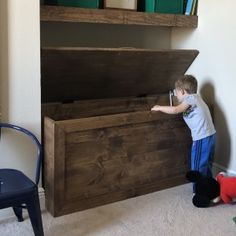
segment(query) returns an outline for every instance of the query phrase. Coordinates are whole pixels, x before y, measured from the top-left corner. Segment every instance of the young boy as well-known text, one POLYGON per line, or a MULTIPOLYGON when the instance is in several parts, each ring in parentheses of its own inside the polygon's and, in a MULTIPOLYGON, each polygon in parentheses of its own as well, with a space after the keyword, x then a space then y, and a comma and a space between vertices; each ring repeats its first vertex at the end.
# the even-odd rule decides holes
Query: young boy
POLYGON ((192 146, 191 157, 191 169, 200 171, 204 175, 212 177, 212 165, 215 146, 215 129, 208 106, 197 93, 197 81, 194 76, 190 75, 184 75, 181 79, 177 80, 175 84, 175 90, 179 105, 175 106, 162 106, 156 105, 152 107, 151 111, 160 111, 169 114, 174 114, 183 113, 183 117, 191 132, 193 142, 192 146))

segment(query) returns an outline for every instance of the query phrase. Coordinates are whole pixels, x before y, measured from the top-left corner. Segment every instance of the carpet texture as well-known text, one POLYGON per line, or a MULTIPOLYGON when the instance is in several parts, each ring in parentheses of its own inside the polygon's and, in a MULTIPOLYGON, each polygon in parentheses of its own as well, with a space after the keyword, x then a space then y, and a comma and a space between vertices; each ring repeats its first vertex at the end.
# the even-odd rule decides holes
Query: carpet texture
MULTIPOLYGON (((192 184, 187 184, 180 186, 119 202, 56 218, 53 218, 48 212, 43 212, 43 220, 45 236, 80 236, 84 235, 95 236, 149 236, 153 235, 160 236, 224 236, 236 236, 236 225, 233 220, 233 217, 236 216, 236 205, 227 205, 223 204, 204 209, 199 209, 194 207, 191 202, 192 196, 192 184)), ((0 236, 33 236, 30 220, 26 218, 25 222, 19 223, 14 219, 0 221, 0 236)))

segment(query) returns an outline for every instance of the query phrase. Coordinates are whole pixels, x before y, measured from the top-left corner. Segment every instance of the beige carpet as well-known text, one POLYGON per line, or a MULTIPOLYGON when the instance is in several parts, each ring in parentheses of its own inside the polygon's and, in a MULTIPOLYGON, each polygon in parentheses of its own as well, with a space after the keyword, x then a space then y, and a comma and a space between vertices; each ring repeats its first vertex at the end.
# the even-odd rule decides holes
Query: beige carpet
MULTIPOLYGON (((191 202, 192 195, 191 191, 192 189, 190 184, 184 185, 150 194, 96 208, 56 218, 51 217, 47 212, 43 212, 43 220, 45 236, 80 236, 84 235, 97 236, 147 236, 151 235, 162 236, 225 236, 236 236, 236 225, 232 219, 236 214, 236 205, 220 205, 205 209, 199 209, 194 207, 191 202)), ((0 221, 0 236, 29 236, 34 235, 28 218, 23 223, 19 223, 14 219, 8 219, 10 220, 0 221)))

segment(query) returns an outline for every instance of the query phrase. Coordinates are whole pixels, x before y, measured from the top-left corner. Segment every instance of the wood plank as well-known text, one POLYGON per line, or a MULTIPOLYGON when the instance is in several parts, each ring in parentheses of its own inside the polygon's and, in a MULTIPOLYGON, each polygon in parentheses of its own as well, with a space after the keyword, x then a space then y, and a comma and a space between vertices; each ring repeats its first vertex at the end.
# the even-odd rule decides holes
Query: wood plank
POLYGON ((151 13, 128 11, 121 10, 101 9, 88 9, 68 7, 56 6, 41 6, 40 15, 41 22, 42 21, 70 22, 100 23, 107 24, 113 24, 136 25, 154 26, 177 27, 189 27, 193 28, 197 27, 198 23, 198 16, 191 16, 168 14, 163 14, 151 13))
POLYGON ((70 132, 76 132, 86 130, 105 128, 118 126, 122 126, 131 124, 135 124, 154 121, 175 119, 176 117, 180 117, 180 115, 171 115, 171 116, 163 113, 147 111, 142 111, 138 112, 135 112, 125 113, 110 115, 101 116, 85 118, 69 120, 57 121, 54 123, 56 124, 65 130, 65 132, 69 133, 70 132))
MULTIPOLYGON (((145 186, 144 185, 163 180, 170 178, 173 176, 181 174, 184 169, 187 173, 188 165, 184 164, 184 160, 177 155, 178 161, 173 168, 171 165, 171 161, 169 160, 158 163, 151 163, 154 165, 144 166, 142 169, 143 162, 136 165, 127 165, 125 169, 124 166, 118 166, 116 162, 110 163, 108 162, 104 163, 103 169, 99 169, 97 165, 80 165, 76 170, 77 176, 67 176, 65 185, 68 186, 67 191, 65 191, 65 200, 70 201, 77 198, 78 204, 82 200, 87 199, 91 199, 98 198, 102 195, 109 195, 113 193, 121 191, 121 190, 126 191, 141 185, 145 186), (169 171, 168 173, 167 168, 169 171)), ((172 154, 171 152, 166 154, 172 154)))
POLYGON ((94 116, 106 115, 123 113, 139 111, 150 110, 155 104, 166 105, 170 104, 168 94, 160 95, 141 97, 136 97, 118 98, 87 100, 74 101, 70 103, 48 103, 42 104, 42 108, 41 113, 42 113, 42 117, 47 116, 55 120, 64 120, 80 118, 86 118, 94 116))
POLYGON ((80 211, 101 205, 101 202, 104 202, 105 204, 112 203, 118 201, 124 200, 124 199, 136 197, 145 194, 152 193, 152 192, 175 186, 186 183, 185 174, 188 169, 188 167, 184 167, 186 168, 181 168, 181 174, 176 175, 172 175, 172 177, 159 181, 154 182, 147 184, 136 186, 127 190, 122 190, 115 192, 113 192, 108 195, 107 194, 101 195, 95 198, 88 198, 80 201, 79 205, 78 202, 76 198, 70 201, 65 202, 65 204, 61 207, 60 211, 53 215, 56 216, 60 216, 66 214, 72 213, 73 212, 80 211))
POLYGON ((54 121, 47 117, 44 120, 44 157, 43 168, 44 172, 43 176, 44 188, 46 189, 45 194, 46 204, 46 208, 51 212, 55 212, 54 201, 55 203, 55 171, 56 173, 55 165, 54 152, 55 148, 54 141, 55 143, 54 132, 54 121))
POLYGON ((55 190, 54 195, 55 193, 54 200, 54 206, 55 204, 54 211, 57 212, 61 210, 59 209, 63 206, 61 205, 64 204, 65 200, 64 201, 65 195, 63 194, 65 191, 65 186, 66 172, 65 167, 66 169, 65 160, 65 154, 66 156, 65 147, 65 133, 63 129, 55 123, 54 138, 55 147, 54 150, 54 161, 55 165, 54 176, 54 188, 55 190))
MULTIPOLYGON (((167 134, 169 138, 172 134, 173 137, 173 129, 169 129, 171 123, 167 120, 163 120, 165 121, 154 122, 146 124, 147 123, 142 123, 134 125, 128 125, 116 127, 107 128, 92 130, 87 130, 78 132, 74 132, 68 133, 66 139, 67 145, 75 145, 82 144, 85 142, 102 142, 107 139, 109 138, 110 139, 118 137, 122 137, 130 140, 128 141, 131 141, 137 135, 145 135, 145 140, 153 139, 155 135, 156 136, 157 133, 162 133, 162 135, 163 139, 167 134)), ((184 127, 183 121, 180 128, 184 127)), ((174 121, 171 121, 176 124, 177 123, 174 119, 174 121)))
POLYGON ((46 117, 44 120, 44 156, 44 186, 46 190, 45 192, 46 198, 46 206, 49 211, 55 214, 60 211, 60 207, 64 200, 64 194, 57 194, 59 193, 64 193, 65 170, 65 144, 64 131, 59 127, 50 119, 46 117))
POLYGON ((42 103, 55 102, 60 102, 91 99, 98 99, 124 97, 136 97, 159 94, 168 94, 173 87, 176 80, 184 74, 198 54, 198 50, 161 50, 139 49, 115 48, 43 48, 41 53, 42 91, 42 103))
POLYGON ((137 125, 126 126, 124 127, 111 128, 99 130, 93 130, 81 133, 79 132, 66 134, 66 144, 67 152, 66 159, 67 163, 75 163, 92 162, 98 159, 107 160, 112 158, 129 157, 140 153, 144 154, 158 150, 162 150, 174 147, 176 148, 183 145, 186 147, 191 143, 190 134, 182 122, 182 128, 174 128, 168 129, 169 125, 167 124, 158 125, 157 123, 151 122, 146 127, 143 125, 136 129, 137 125), (160 125, 163 128, 159 129, 160 125))

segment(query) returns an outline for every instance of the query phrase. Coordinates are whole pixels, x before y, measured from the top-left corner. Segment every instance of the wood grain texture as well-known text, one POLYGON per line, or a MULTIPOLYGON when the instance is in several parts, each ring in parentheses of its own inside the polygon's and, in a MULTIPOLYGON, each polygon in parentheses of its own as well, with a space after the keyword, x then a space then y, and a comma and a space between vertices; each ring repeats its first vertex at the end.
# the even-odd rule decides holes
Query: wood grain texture
POLYGON ((69 7, 55 6, 41 6, 40 17, 41 21, 71 22, 99 23, 112 24, 138 25, 154 26, 177 27, 187 27, 196 28, 198 25, 198 16, 191 16, 168 14, 164 14, 150 13, 130 11, 121 10, 93 9, 86 9, 69 7))
MULTIPOLYGON (((80 210, 84 210, 93 207, 137 196, 180 184, 185 182, 184 178, 185 174, 189 167, 188 162, 190 151, 191 142, 190 133, 185 125, 181 116, 152 113, 144 110, 126 113, 103 115, 77 119, 52 121, 54 120, 45 117, 45 162, 47 166, 45 168, 47 208, 54 216, 58 216, 80 210)), ((128 99, 117 99, 123 104, 117 107, 120 112, 122 106, 126 107, 124 101, 128 99)), ((102 101, 107 102, 106 100, 92 101, 102 106, 102 101)), ((134 100, 141 99, 144 103, 144 98, 134 98, 134 100)), ((88 101, 82 103, 90 103, 88 101)))
POLYGON ((160 95, 141 97, 130 97, 103 99, 73 101, 72 103, 64 103, 64 104, 60 102, 56 103, 42 103, 42 117, 46 116, 50 117, 55 120, 66 120, 71 119, 86 118, 96 116, 108 115, 115 114, 132 112, 145 111, 149 111, 155 104, 166 105, 170 104, 168 94, 160 95))
POLYGON ((42 103, 55 102, 63 102, 77 100, 98 99, 137 96, 157 94, 167 94, 173 87, 176 80, 184 74, 198 54, 198 50, 164 50, 158 51, 146 49, 108 48, 43 48, 41 54, 41 73, 42 103))
POLYGON ((44 119, 45 177, 46 200, 47 208, 54 216, 58 216, 76 211, 85 209, 144 194, 183 183, 185 174, 188 169, 188 160, 190 152, 191 140, 190 133, 185 125, 181 116, 169 115, 157 112, 150 112, 150 108, 155 104, 168 105, 169 101, 168 91, 173 88, 175 79, 183 75, 198 54, 198 50, 166 50, 156 51, 144 49, 75 48, 47 48, 42 50, 42 102, 47 104, 42 104, 42 114, 49 117, 44 119))
POLYGON ((55 195, 56 195, 54 186, 55 186, 55 157, 55 142, 54 121, 48 117, 44 117, 44 136, 43 141, 44 151, 43 172, 43 180, 44 188, 46 189, 45 194, 46 203, 46 207, 50 212, 54 212, 55 210, 54 205, 55 199, 55 195))

